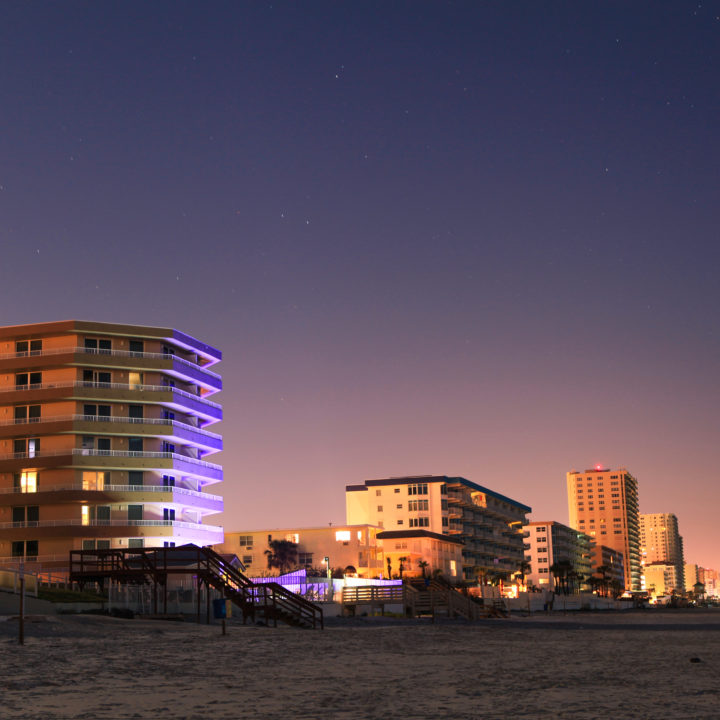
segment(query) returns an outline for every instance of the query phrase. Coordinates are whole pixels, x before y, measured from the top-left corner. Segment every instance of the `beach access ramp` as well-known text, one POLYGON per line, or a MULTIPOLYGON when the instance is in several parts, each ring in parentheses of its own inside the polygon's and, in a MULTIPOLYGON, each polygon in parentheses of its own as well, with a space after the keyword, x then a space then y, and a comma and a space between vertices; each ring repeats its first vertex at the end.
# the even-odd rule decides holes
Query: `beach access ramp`
POLYGON ((298 627, 323 629, 323 609, 274 582, 255 584, 225 557, 211 549, 189 544, 177 547, 120 548, 70 551, 70 568, 69 579, 80 584, 97 583, 103 586, 106 581, 130 585, 149 584, 152 588, 154 615, 167 614, 168 583, 175 577, 184 575, 193 577, 197 585, 197 615, 199 623, 201 614, 201 589, 205 587, 206 615, 208 623, 210 618, 210 587, 232 602, 241 611, 243 621, 263 622, 276 627, 279 622, 298 627))

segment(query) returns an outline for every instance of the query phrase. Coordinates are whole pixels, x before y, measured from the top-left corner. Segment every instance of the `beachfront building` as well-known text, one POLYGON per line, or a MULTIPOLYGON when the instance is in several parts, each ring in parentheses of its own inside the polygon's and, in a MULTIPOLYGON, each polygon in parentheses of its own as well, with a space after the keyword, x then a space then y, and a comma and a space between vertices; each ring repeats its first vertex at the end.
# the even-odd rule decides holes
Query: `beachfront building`
MULTIPOLYGON (((641 557, 645 568, 653 564, 666 564, 673 565, 675 569, 673 575, 675 584, 672 588, 681 593, 685 586, 684 577, 684 563, 682 538, 679 533, 677 517, 672 513, 643 514, 639 516, 640 526, 641 557)), ((646 576, 646 588, 650 584, 646 576)), ((657 571, 653 571, 653 576, 657 575, 657 571)))
POLYGON ((223 510, 222 498, 206 490, 222 480, 222 467, 205 459, 222 449, 222 437, 208 428, 222 418, 221 406, 209 398, 222 388, 220 377, 210 368, 221 359, 220 351, 175 329, 71 320, 0 328, 0 565, 22 562, 36 568, 66 568, 70 549, 128 548, 193 543, 202 546, 222 542, 222 528, 205 522, 208 517, 223 510))
POLYGON ((461 477, 439 476, 408 476, 368 480, 362 484, 346 486, 346 521, 351 524, 370 523, 388 531, 421 530, 462 541, 462 579, 469 581, 494 573, 512 574, 518 570, 524 558, 524 525, 531 508, 496 492, 461 477))
POLYGON ((625 566, 623 554, 613 548, 603 545, 599 545, 595 544, 592 549, 592 573, 598 578, 606 577, 608 581, 617 583, 619 587, 626 588, 625 575, 625 566))
POLYGON ((360 577, 380 577, 384 571, 383 557, 377 537, 380 528, 366 524, 353 525, 271 529, 247 531, 226 532, 223 543, 214 547, 217 552, 237 555, 245 567, 246 576, 259 577, 278 573, 277 567, 271 571, 268 567, 268 553, 273 540, 285 540, 294 544, 296 553, 287 569, 292 570, 299 568, 313 569, 326 572, 327 568, 324 559, 329 558, 330 568, 344 570, 352 567, 360 577))
POLYGON ((381 547, 384 566, 384 577, 389 578, 399 576, 408 577, 431 576, 438 573, 451 583, 456 584, 462 580, 463 556, 463 543, 458 537, 440 534, 421 529, 411 530, 382 530, 377 536, 381 547))
POLYGON ((659 562, 653 562, 645 565, 644 569, 645 583, 645 588, 648 593, 654 597, 669 596, 678 592, 680 587, 677 575, 677 570, 676 565, 659 562))
POLYGON ((567 583, 570 590, 579 589, 581 582, 592 574, 592 555, 593 541, 591 537, 574 529, 555 521, 532 521, 525 526, 529 534, 528 540, 529 548, 526 553, 526 559, 530 565, 530 571, 527 575, 527 580, 536 586, 556 589, 556 575, 551 571, 554 565, 561 563, 562 574, 572 571, 567 583))
POLYGON ((637 480, 624 468, 613 470, 597 466, 583 472, 572 470, 566 475, 570 526, 591 536, 597 544, 612 548, 623 555, 624 565, 625 589, 633 591, 641 591, 641 574, 640 539, 637 480))

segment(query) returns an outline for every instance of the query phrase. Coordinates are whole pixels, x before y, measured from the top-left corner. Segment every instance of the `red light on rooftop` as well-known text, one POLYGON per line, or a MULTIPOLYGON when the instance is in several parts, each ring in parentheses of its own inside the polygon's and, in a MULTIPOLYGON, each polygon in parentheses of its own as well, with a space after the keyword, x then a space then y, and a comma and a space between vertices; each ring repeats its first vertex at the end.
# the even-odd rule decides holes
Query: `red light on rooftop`
POLYGON ((596 470, 598 470, 598 471, 602 469, 602 465, 601 464, 597 464, 596 466, 596 470))

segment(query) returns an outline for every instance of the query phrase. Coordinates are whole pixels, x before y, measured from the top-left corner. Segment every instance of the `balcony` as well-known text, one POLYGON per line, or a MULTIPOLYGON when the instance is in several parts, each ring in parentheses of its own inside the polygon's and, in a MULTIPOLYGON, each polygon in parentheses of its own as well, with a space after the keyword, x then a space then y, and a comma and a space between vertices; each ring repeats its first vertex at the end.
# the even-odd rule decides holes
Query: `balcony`
POLYGON ((66 466, 105 469, 165 470, 174 469, 189 475, 217 482, 222 480, 222 466, 199 459, 171 452, 158 452, 103 450, 76 448, 70 448, 62 450, 14 453, 0 455, 0 462, 8 464, 2 469, 10 472, 25 469, 30 463, 34 467, 46 468, 66 466))
POLYGON ((155 503, 172 504, 179 507, 185 507, 209 513, 221 512, 223 508, 223 498, 217 495, 178 486, 144 485, 128 485, 106 484, 99 488, 90 488, 80 483, 66 483, 48 486, 41 485, 35 493, 24 492, 19 488, 0 488, 0 505, 7 506, 60 504, 67 502, 85 502, 93 504, 116 503, 155 503))
POLYGON ((146 520, 134 520, 124 519, 85 521, 79 518, 68 518, 55 520, 0 523, 0 539, 15 540, 40 539, 54 537, 78 537, 78 528, 83 528, 82 534, 90 537, 145 536, 192 536, 208 544, 223 542, 223 527, 175 520, 150 519, 146 520))
POLYGON ((121 436, 125 435, 134 436, 143 435, 162 438, 169 442, 186 444, 190 443, 209 453, 222 450, 222 436, 199 427, 178 421, 164 418, 131 418, 127 417, 72 414, 70 415, 5 420, 0 422, 0 438, 26 435, 30 432, 34 434, 51 434, 66 433, 73 430, 79 433, 121 436), (98 427, 95 423, 103 425, 98 427))
POLYGON ((199 416, 210 423, 222 420, 222 410, 220 405, 200 396, 172 386, 122 383, 112 383, 73 381, 55 382, 13 386, 0 388, 0 395, 3 403, 12 404, 66 398, 82 400, 108 400, 115 401, 156 403, 184 412, 188 412, 199 416))
POLYGON ((7 371, 20 367, 29 369, 47 367, 49 358, 53 358, 56 365, 65 365, 80 364, 90 367, 94 366, 108 368, 146 370, 160 370, 179 379, 203 386, 210 394, 222 390, 222 381, 220 375, 175 354, 135 352, 116 350, 103 350, 72 346, 36 351, 4 354, 0 355, 0 371, 7 371))

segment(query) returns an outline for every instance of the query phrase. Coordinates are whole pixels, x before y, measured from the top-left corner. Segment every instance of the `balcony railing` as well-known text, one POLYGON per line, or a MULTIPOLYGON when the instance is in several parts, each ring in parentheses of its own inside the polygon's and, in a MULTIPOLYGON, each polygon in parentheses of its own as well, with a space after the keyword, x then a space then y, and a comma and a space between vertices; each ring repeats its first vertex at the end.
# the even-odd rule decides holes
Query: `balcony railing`
POLYGON ((75 346, 61 348, 55 348, 44 350, 0 354, 0 360, 40 356, 38 357, 68 354, 107 355, 105 356, 145 359, 170 359, 175 360, 194 369, 198 369, 220 381, 220 375, 202 366, 187 360, 177 355, 169 353, 153 353, 98 349, 75 346))
POLYGON ((171 452, 153 452, 87 449, 81 448, 69 448, 64 450, 9 453, 0 455, 0 460, 29 459, 48 457, 56 457, 66 455, 75 455, 105 457, 140 458, 145 459, 169 459, 182 461, 211 469, 222 470, 222 465, 171 452))
POLYGON ((134 384, 75 381, 60 381, 62 382, 42 383, 1 387, 0 392, 14 392, 63 388, 92 388, 122 390, 135 390, 147 392, 166 392, 170 391, 220 410, 221 405, 206 399, 202 396, 193 394, 174 386, 156 385, 134 384))
POLYGON ((208 431, 202 428, 172 419, 158 418, 137 418, 113 416, 71 414, 56 416, 46 416, 34 418, 17 418, 6 420, 0 420, 0 426, 44 423, 49 422, 65 422, 69 421, 94 422, 102 422, 132 424, 169 425, 198 433, 213 439, 222 439, 222 435, 208 431))
POLYGON ((0 529, 44 528, 49 527, 81 526, 96 527, 170 527, 200 530, 219 533, 223 532, 223 527, 182 521, 157 519, 139 520, 121 519, 99 520, 85 520, 78 518, 66 519, 38 521, 6 522, 0 523, 0 529))
POLYGON ((110 492, 133 492, 166 493, 171 492, 175 494, 190 496, 215 501, 220 501, 224 498, 220 496, 204 492, 176 486, 150 485, 127 485, 105 484, 101 487, 90 488, 80 483, 66 483, 64 484, 47 486, 41 485, 34 493, 29 493, 21 488, 0 488, 0 494, 21 494, 28 495, 28 500, 36 493, 67 491, 110 492))

